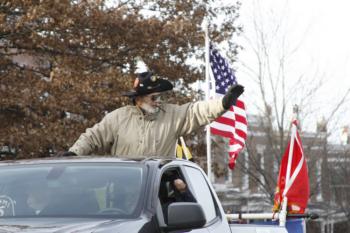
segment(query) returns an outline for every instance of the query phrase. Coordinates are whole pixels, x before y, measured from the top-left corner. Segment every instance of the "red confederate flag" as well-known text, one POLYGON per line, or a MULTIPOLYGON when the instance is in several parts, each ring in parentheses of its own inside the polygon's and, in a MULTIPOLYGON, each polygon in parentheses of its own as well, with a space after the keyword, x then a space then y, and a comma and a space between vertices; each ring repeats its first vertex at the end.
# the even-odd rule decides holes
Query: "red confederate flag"
POLYGON ((279 174, 278 181, 275 194, 273 211, 277 211, 280 210, 283 198, 287 197, 288 204, 287 205, 288 213, 304 213, 307 206, 309 195, 309 184, 308 171, 306 161, 304 154, 300 137, 297 131, 297 124, 295 120, 292 125, 296 133, 292 137, 286 149, 281 162, 279 174), (293 144, 292 152, 290 176, 288 183, 286 183, 286 178, 288 163, 289 153, 291 144, 293 144))

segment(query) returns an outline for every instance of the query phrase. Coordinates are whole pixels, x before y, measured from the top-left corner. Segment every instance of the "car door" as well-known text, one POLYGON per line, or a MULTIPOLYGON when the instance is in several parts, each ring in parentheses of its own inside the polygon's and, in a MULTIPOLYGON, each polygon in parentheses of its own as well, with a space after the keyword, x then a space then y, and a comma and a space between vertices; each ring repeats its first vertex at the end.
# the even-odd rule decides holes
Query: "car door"
MULTIPOLYGON (((160 225, 166 224, 167 220, 166 212, 167 210, 168 209, 164 208, 164 203, 163 199, 167 199, 172 197, 171 196, 174 192, 174 191, 170 184, 174 179, 179 179, 183 180, 187 185, 187 181, 188 182, 182 172, 180 167, 178 166, 171 166, 169 167, 164 169, 162 172, 160 183, 158 203, 158 211, 157 209, 158 215, 158 220, 160 223, 160 225)), ((205 226, 204 228, 198 229, 194 229, 189 232, 193 233, 209 233, 208 229, 205 226)), ((175 231, 178 232, 180 231, 175 231)))
POLYGON ((207 221, 206 226, 205 224, 206 229, 210 232, 215 232, 219 233, 231 232, 225 216, 223 216, 220 203, 218 203, 218 199, 214 197, 214 189, 210 188, 205 177, 203 173, 200 169, 190 166, 183 166, 184 173, 187 178, 188 183, 189 187, 193 193, 197 201, 202 207, 204 211, 207 221))

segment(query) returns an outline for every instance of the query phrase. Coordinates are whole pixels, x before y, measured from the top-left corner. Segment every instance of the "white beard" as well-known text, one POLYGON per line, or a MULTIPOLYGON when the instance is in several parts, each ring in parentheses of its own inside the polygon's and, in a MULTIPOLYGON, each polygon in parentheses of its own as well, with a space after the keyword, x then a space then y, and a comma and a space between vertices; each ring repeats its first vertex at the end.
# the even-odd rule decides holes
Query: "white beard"
POLYGON ((153 107, 146 103, 142 103, 140 107, 146 114, 150 114, 149 115, 158 113, 160 109, 159 107, 153 107))

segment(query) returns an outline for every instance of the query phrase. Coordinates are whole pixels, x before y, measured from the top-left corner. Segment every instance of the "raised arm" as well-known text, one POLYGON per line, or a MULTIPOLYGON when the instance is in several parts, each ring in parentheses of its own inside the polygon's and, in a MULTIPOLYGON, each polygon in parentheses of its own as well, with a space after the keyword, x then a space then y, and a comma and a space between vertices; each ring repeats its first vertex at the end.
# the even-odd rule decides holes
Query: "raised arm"
POLYGON ((240 85, 235 85, 230 87, 225 95, 221 98, 216 99, 207 101, 199 101, 194 103, 190 103, 180 106, 180 112, 179 110, 180 117, 183 121, 183 124, 179 126, 179 136, 188 134, 192 132, 200 127, 208 124, 213 121, 220 116, 226 111, 231 107, 229 106, 235 105, 238 98, 244 91, 244 87, 240 85))
POLYGON ((224 113, 226 111, 223 107, 222 102, 222 98, 219 99, 212 100, 206 101, 201 101, 190 103, 180 106, 180 111, 178 111, 179 116, 182 121, 182 125, 179 126, 179 136, 189 134, 194 131, 200 127, 208 124, 224 113))

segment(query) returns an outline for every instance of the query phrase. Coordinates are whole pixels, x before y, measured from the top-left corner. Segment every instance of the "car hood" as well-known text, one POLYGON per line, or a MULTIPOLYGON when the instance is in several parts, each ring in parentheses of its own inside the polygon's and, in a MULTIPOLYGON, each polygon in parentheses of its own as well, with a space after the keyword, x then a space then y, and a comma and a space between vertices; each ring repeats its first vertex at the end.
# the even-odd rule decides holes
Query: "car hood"
POLYGON ((126 220, 104 219, 97 219, 75 218, 18 218, 14 219, 0 219, 0 233, 30 233, 57 233, 72 232, 76 233, 99 232, 124 232, 131 233, 136 232, 146 223, 140 219, 136 220, 126 220), (119 229, 123 229, 122 231, 119 229))

